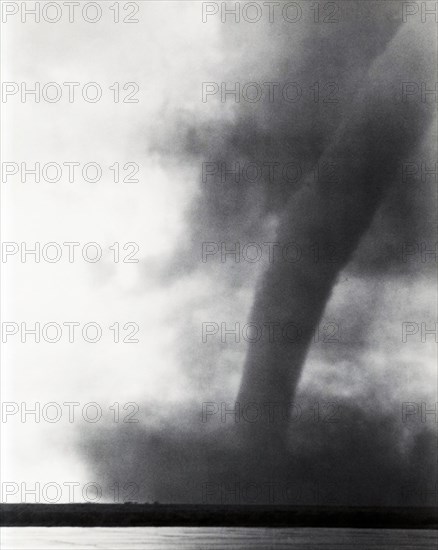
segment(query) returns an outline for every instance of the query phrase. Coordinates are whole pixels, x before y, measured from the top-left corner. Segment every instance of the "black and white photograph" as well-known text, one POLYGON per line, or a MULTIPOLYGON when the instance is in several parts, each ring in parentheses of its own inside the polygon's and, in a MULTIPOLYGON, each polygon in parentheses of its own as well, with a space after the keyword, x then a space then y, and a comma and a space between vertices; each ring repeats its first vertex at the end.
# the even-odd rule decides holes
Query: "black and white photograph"
POLYGON ((5 550, 436 550, 438 543, 438 2, 434 0, 215 0, 0 0, 1 34, 1 183, 0 547, 5 550))

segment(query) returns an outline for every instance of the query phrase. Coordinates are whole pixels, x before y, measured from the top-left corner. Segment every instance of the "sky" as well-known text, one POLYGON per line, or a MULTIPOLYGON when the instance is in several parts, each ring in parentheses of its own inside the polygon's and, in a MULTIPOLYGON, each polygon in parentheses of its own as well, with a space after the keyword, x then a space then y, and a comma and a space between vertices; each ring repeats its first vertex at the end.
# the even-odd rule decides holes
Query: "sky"
MULTIPOLYGON (((62 487, 61 502, 69 501, 65 483, 79 483, 78 498, 89 482, 102 488, 102 501, 114 502, 113 485, 124 487, 116 498, 184 502, 223 501, 223 483, 257 484, 258 502, 267 501, 266 482, 280 486, 280 502, 289 483, 305 491, 298 502, 325 503, 334 484, 339 486, 338 502, 393 504, 413 479, 421 494, 437 484, 432 457, 436 425, 431 414, 422 422, 422 402, 431 410, 437 401, 436 337, 430 335, 422 341, 422 323, 436 328, 436 267, 431 256, 421 257, 421 245, 433 250, 437 239, 432 224, 436 203, 432 179, 403 181, 399 172, 364 239, 337 280, 308 353, 295 399, 303 417, 290 424, 290 447, 275 473, 257 468, 256 457, 242 457, 232 421, 221 422, 218 412, 202 421, 203 402, 234 405, 250 338, 221 340, 221 323, 243 326, 251 320, 251 308, 260 277, 270 266, 265 250, 260 262, 221 260, 220 252, 202 259, 202 243, 263 243, 275 241, 281 208, 303 186, 303 179, 229 183, 211 177, 203 181, 203 163, 227 163, 297 162, 308 173, 329 143, 346 112, 354 116, 354 93, 365 84, 369 59, 382 55, 399 25, 399 7, 375 12, 338 3, 340 24, 315 24, 306 3, 300 20, 290 24, 278 17, 272 25, 265 16, 258 24, 222 24, 217 14, 202 22, 202 2, 139 2, 138 24, 113 23, 109 3, 102 2, 102 20, 90 25, 79 16, 70 24, 65 13, 58 23, 21 22, 18 14, 7 19, 2 38, 2 81, 22 83, 73 82, 98 82, 104 93, 99 103, 87 103, 79 94, 71 104, 64 93, 59 103, 20 101, 18 95, 9 97, 4 110, 2 163, 97 162, 104 172, 99 182, 69 181, 66 169, 58 182, 20 182, 19 173, 2 182, 2 242, 20 243, 80 242, 71 264, 64 245, 59 263, 20 261, 18 253, 3 260, 2 322, 21 324, 77 322, 82 324, 72 344, 65 329, 57 343, 20 341, 20 334, 10 336, 2 349, 2 402, 18 405, 19 411, 2 418, 2 480, 14 484, 55 483, 62 487), (202 82, 298 82, 304 93, 300 101, 221 102, 220 93, 202 102, 202 82), (62 405, 62 416, 58 422, 21 420, 23 403, 30 409, 37 403, 62 405), (112 85, 136 82, 138 103, 114 103, 112 85), (138 182, 114 182, 110 165, 138 164, 138 182), (339 103, 315 102, 309 88, 318 81, 324 98, 335 81, 339 103), (102 327, 102 339, 95 344, 83 340, 80 330, 91 321, 102 327), (94 264, 82 259, 83 244, 99 242, 103 258, 94 264), (86 404, 92 402, 99 404, 103 418, 93 423, 81 416, 86 404), (122 256, 134 249, 137 263, 114 262, 113 243, 119 243, 122 256), (138 324, 137 343, 113 342, 116 322, 123 338, 138 324), (333 403, 337 423, 315 417, 315 402, 325 414, 333 403), (206 322, 220 331, 202 341, 206 322), (70 423, 65 402, 79 403, 70 423), (413 403, 416 414, 403 418, 406 402, 413 403), (416 333, 402 341, 404 322, 416 333), (138 423, 119 421, 131 412, 138 423), (408 244, 413 252, 403 261, 402 252, 408 244)), ((405 25, 406 74, 394 74, 393 83, 409 78, 422 41, 435 38, 430 24, 413 15, 405 25)), ((432 164, 436 147, 436 123, 430 125, 408 162, 432 164)), ((423 52, 426 67, 433 66, 434 46, 423 52)), ((21 487, 8 501, 26 498, 21 487)))

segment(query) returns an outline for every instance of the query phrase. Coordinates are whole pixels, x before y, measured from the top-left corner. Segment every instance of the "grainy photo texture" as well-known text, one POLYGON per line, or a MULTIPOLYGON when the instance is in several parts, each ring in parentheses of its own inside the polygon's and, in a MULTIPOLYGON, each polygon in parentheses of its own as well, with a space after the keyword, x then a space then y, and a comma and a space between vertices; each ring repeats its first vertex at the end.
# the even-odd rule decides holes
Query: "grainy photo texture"
POLYGON ((301 549, 436 548, 438 540, 437 209, 438 1, 369 0, 229 1, 176 0, 1 1, 1 285, 1 545, 5 550, 79 548, 163 550, 175 549, 301 549))

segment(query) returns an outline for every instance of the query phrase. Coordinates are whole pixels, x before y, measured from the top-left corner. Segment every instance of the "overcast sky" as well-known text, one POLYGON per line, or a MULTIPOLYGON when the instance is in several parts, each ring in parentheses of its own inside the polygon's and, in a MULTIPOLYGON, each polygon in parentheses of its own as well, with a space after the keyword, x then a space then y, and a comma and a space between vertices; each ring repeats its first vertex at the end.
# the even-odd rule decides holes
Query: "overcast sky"
MULTIPOLYGON (((217 128, 225 121, 234 121, 236 105, 201 102, 201 82, 220 82, 232 75, 241 81, 279 80, 278 69, 269 63, 277 51, 294 66, 312 45, 307 22, 273 42, 265 23, 233 33, 214 18, 203 24, 200 2, 143 2, 135 24, 114 24, 108 2, 101 2, 103 18, 93 25, 80 18, 69 24, 66 14, 57 24, 21 22, 18 15, 9 18, 3 29, 2 81, 24 83, 98 82, 104 91, 102 101, 87 104, 79 95, 71 105, 64 94, 58 103, 19 101, 18 96, 9 97, 2 124, 3 138, 2 162, 32 163, 97 162, 103 167, 103 178, 95 184, 81 180, 70 183, 65 169, 59 182, 21 182, 17 174, 2 183, 2 241, 21 243, 80 242, 74 263, 68 263, 66 247, 59 263, 20 261, 18 253, 3 264, 3 322, 39 323, 74 321, 99 323, 104 331, 100 343, 84 342, 78 331, 75 343, 69 343, 66 328, 58 343, 21 343, 18 334, 10 337, 2 352, 2 401, 19 403, 80 402, 74 422, 69 424, 66 406, 58 423, 20 421, 18 412, 3 422, 2 481, 40 483, 70 481, 108 483, 95 466, 96 452, 84 450, 101 430, 138 430, 138 426, 114 426, 111 404, 134 402, 140 406, 136 416, 143 428, 172 422, 172 414, 187 405, 195 418, 204 401, 233 402, 238 390, 247 343, 222 345, 217 336, 202 344, 202 322, 246 323, 262 263, 201 262, 201 238, 193 239, 193 227, 205 227, 187 214, 203 194, 200 157, 188 155, 181 144, 180 133, 204 120, 214 120, 217 128), (137 82, 139 103, 114 103, 110 87, 115 83, 137 82), (115 162, 139 164, 138 183, 115 183, 110 168, 115 162), (138 343, 113 343, 113 323, 138 323, 138 343), (138 263, 114 263, 110 245, 136 242, 138 263), (80 257, 83 243, 98 242, 103 248, 103 260, 91 264, 80 257), (87 402, 98 402, 105 418, 95 425, 83 420, 80 411, 87 402), (288 54, 284 54, 283 40, 293 41, 288 54)), ((402 344, 402 323, 408 321, 433 327, 436 322, 436 270, 416 256, 380 269, 378 258, 386 242, 399 250, 404 240, 390 232, 404 223, 388 224, 377 220, 356 258, 341 275, 323 317, 341 326, 341 344, 312 344, 299 388, 298 400, 312 394, 327 402, 345 398, 367 411, 367 396, 373 396, 372 406, 400 421, 403 401, 436 403, 436 342, 432 335, 423 343, 419 334, 402 344)), ((266 242, 276 218, 269 209, 260 217, 259 234, 229 231, 230 240, 266 242)), ((430 218, 433 207, 430 179, 422 188, 417 181, 416 210, 407 216, 430 218)), ((415 157, 431 161, 436 143, 436 129, 432 127, 415 157)), ((410 241, 434 247, 433 235, 419 223, 410 241)), ((131 469, 124 479, 144 484, 143 473, 131 469)), ((222 146, 220 139, 209 143, 211 156, 222 146)), ((156 494, 143 487, 141 494, 145 499, 156 494)), ((298 114, 289 113, 295 124, 301 124, 298 114)), ((270 128, 269 116, 259 124, 270 128)), ((297 74, 310 78, 302 66, 297 74)))

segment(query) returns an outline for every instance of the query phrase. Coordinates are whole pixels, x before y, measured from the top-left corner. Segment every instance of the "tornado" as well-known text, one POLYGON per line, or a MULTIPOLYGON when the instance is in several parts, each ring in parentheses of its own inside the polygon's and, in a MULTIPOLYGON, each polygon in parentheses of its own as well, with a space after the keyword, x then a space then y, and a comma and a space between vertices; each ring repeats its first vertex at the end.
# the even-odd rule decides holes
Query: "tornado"
MULTIPOLYGON (((281 404, 283 411, 293 401, 314 331, 320 320, 340 273, 350 260, 391 187, 396 184, 402 161, 414 153, 426 132, 436 107, 430 102, 402 96, 403 83, 407 81, 417 83, 430 80, 433 54, 426 42, 430 38, 408 25, 400 25, 396 33, 389 34, 386 46, 370 62, 356 91, 355 98, 349 106, 319 159, 319 165, 335 163, 336 177, 315 182, 309 173, 305 186, 290 197, 279 217, 276 242, 282 247, 295 242, 303 254, 296 262, 276 261, 268 267, 259 281, 249 320, 260 326, 275 324, 280 328, 280 336, 272 341, 263 338, 249 347, 237 400, 241 407, 257 406, 261 411, 266 404, 281 404), (293 326, 298 337, 292 340, 281 336, 281 328, 293 326), (315 247, 322 252, 320 260, 315 260, 315 247), (329 250, 334 251, 333 258, 323 254, 329 250)), ((254 422, 245 422, 239 428, 244 445, 252 449, 264 449, 262 454, 271 460, 285 452, 288 445, 289 423, 280 415, 274 420, 268 415, 263 415, 254 422)))

